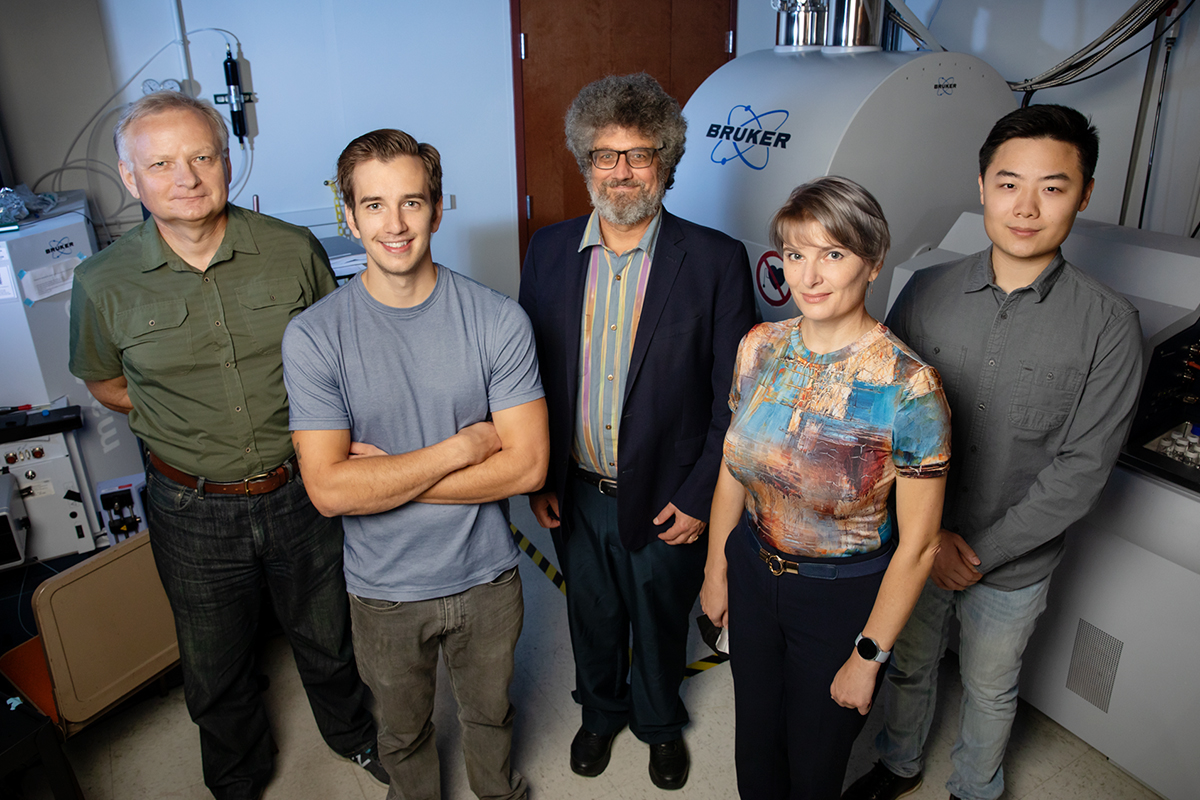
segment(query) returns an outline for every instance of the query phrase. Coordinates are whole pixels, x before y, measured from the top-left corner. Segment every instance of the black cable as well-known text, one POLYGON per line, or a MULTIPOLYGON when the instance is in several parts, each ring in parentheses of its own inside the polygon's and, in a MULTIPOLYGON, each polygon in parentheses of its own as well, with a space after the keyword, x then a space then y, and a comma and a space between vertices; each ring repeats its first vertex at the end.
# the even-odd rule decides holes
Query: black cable
POLYGON ((1023 109, 1029 106, 1036 89, 1031 89, 1026 91, 1025 90, 1020 107, 1023 109))
POLYGON ((1198 232, 1199 234, 1200 232, 1200 223, 1198 223, 1196 227, 1191 234, 1189 238, 1196 238, 1198 232))
POLYGON ((1156 148, 1156 143, 1168 71, 1169 61, 1175 38, 1167 39, 1159 90, 1150 145, 1150 149, 1147 163, 1145 184, 1141 201, 1141 206, 1137 228, 1142 229, 1147 204, 1156 148))
POLYGON ((1137 54, 1149 47, 1166 35, 1167 32, 1180 21, 1183 16, 1192 6, 1196 0, 1191 0, 1176 17, 1171 23, 1164 27, 1162 31, 1149 42, 1110 65, 1096 72, 1086 76, 1058 84, 1056 86, 1067 86, 1082 82, 1098 76, 1117 66, 1137 54))

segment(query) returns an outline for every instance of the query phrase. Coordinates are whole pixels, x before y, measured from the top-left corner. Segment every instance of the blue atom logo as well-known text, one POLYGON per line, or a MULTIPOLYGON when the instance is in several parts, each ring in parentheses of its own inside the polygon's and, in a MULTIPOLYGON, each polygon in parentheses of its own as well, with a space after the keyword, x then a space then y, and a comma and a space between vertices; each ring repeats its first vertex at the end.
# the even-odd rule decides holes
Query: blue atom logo
POLYGON ((734 105, 727 116, 727 125, 734 128, 729 137, 720 139, 714 147, 710 157, 713 162, 722 165, 739 158, 746 166, 756 170, 764 170, 769 160, 771 146, 758 141, 759 134, 764 131, 777 132, 788 119, 789 112, 783 109, 773 110, 759 114, 755 113, 749 105, 734 105))
POLYGON ((69 236, 58 239, 50 240, 49 244, 50 248, 53 252, 52 259, 56 259, 66 255, 71 255, 72 244, 69 236))

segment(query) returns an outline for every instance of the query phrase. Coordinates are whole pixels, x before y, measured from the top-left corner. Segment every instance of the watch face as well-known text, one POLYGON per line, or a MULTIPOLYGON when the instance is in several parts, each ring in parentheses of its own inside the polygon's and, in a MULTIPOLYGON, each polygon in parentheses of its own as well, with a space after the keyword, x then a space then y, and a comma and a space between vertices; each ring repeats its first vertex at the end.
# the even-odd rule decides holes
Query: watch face
POLYGON ((873 661, 879 653, 879 649, 876 643, 871 638, 862 637, 856 645, 857 651, 862 658, 869 661, 873 661))

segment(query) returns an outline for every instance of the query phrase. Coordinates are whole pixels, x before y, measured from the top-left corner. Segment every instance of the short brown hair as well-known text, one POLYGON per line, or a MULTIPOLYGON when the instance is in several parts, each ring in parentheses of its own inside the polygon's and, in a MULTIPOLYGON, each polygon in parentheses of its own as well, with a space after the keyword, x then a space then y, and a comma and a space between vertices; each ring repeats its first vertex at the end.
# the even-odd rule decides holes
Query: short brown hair
POLYGON ((209 102, 178 92, 169 90, 156 92, 144 96, 128 105, 122 113, 114 128, 114 146, 121 161, 128 163, 127 140, 129 129, 133 123, 147 117, 174 110, 190 110, 200 115, 212 131, 214 141, 220 148, 223 154, 227 154, 229 135, 227 126, 221 114, 209 102))
POLYGON ((427 174, 431 205, 435 206, 442 199, 442 171, 439 151, 428 143, 419 143, 408 133, 395 129, 380 129, 357 137, 343 151, 337 160, 337 183, 347 210, 352 214, 355 203, 353 173, 358 165, 373 160, 389 162, 400 156, 413 156, 419 158, 424 166, 427 174))
POLYGON ((826 176, 804 184, 793 190, 787 201, 772 217, 770 235, 772 244, 778 250, 782 249, 787 229, 794 225, 814 221, 821 225, 830 238, 870 264, 877 265, 882 263, 890 246, 890 235, 884 214, 876 198, 854 181, 838 176, 826 176))

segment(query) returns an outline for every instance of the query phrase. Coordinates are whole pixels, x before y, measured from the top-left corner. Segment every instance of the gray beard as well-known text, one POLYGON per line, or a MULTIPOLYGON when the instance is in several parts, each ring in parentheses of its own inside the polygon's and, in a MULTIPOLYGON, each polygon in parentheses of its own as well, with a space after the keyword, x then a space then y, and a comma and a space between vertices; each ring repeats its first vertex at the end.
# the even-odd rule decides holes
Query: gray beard
POLYGON ((639 181, 623 182, 637 184, 642 188, 634 197, 618 199, 614 199, 593 182, 589 180, 588 188, 592 204, 601 217, 611 224, 627 226, 635 224, 655 215, 659 211, 665 191, 660 181, 660 190, 653 195, 647 191, 645 184, 639 181))

